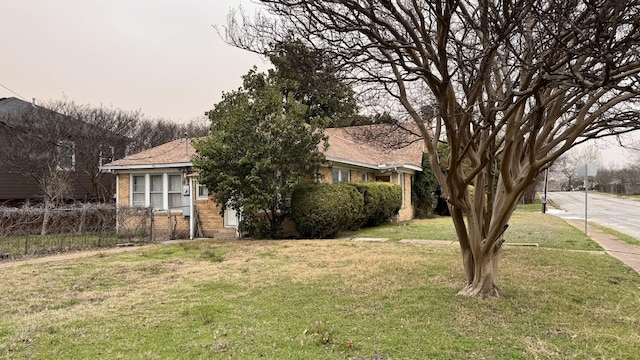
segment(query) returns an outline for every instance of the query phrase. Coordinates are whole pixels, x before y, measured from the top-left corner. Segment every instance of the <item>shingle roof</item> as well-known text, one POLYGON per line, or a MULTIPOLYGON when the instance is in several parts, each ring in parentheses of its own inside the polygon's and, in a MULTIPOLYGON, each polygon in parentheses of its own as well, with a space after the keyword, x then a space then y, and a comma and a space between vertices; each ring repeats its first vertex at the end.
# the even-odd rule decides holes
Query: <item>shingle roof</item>
POLYGON ((191 139, 186 139, 182 138, 164 144, 126 157, 107 164, 103 168, 121 168, 146 167, 150 168, 155 167, 165 167, 177 164, 183 164, 190 163, 192 157, 195 153, 195 149, 191 143, 191 139))
MULTIPOLYGON (((325 134, 328 138, 329 147, 325 153, 328 159, 335 162, 339 161, 371 167, 383 167, 408 165, 420 167, 422 162, 423 145, 419 138, 414 135, 404 135, 412 141, 410 145, 400 148, 390 148, 379 144, 375 141, 367 140, 366 132, 380 130, 367 126, 358 126, 343 128, 330 128, 325 130, 325 134)), ((179 139, 170 142, 115 161, 105 165, 105 169, 147 168, 177 166, 184 166, 191 162, 192 157, 196 152, 190 140, 185 143, 186 139, 179 139)))
POLYGON ((392 125, 371 125, 340 128, 329 128, 324 131, 329 140, 329 147, 325 153, 328 159, 360 163, 379 167, 397 165, 410 165, 421 167, 424 148, 423 142, 419 136, 400 131, 395 131, 392 125), (378 134, 383 136, 385 141, 380 141, 378 134), (395 141, 388 141, 392 136, 395 141))

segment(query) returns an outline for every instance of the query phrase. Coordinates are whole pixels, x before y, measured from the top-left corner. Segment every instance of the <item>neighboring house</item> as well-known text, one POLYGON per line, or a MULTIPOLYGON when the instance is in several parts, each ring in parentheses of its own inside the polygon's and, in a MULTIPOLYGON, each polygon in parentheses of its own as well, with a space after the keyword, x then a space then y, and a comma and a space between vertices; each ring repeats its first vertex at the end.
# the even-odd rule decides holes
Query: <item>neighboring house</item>
POLYGON ((0 202, 42 201, 46 194, 42 190, 56 192, 52 187, 59 187, 59 200, 112 200, 115 184, 113 175, 101 173, 100 166, 124 156, 128 138, 116 135, 98 127, 22 100, 13 98, 0 98, 0 202))
MULTIPOLYGON (((221 216, 220 209, 211 198, 205 186, 199 184, 192 168, 192 158, 195 152, 190 139, 179 139, 107 164, 102 169, 116 174, 117 194, 117 207, 152 207, 160 220, 154 221, 154 232, 176 237, 187 236, 194 238, 199 234, 209 237, 230 237, 235 236, 239 218, 234 210, 228 208, 221 216)), ((401 221, 413 219, 414 213, 411 196, 414 177, 417 171, 422 171, 421 165, 423 146, 421 141, 416 141, 408 146, 398 149, 381 149, 360 140, 357 131, 360 127, 326 129, 325 134, 328 138, 329 147, 325 154, 327 160, 320 170, 321 177, 319 181, 329 183, 365 181, 381 181, 397 183, 402 187, 402 206, 396 220, 401 221)))

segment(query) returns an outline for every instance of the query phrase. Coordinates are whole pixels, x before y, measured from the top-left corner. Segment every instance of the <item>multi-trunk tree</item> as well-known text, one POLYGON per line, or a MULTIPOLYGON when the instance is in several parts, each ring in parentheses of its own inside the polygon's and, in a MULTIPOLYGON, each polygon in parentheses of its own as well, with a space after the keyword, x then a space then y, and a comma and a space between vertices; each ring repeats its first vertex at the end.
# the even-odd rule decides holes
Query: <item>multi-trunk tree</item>
POLYGON ((410 118, 419 129, 429 154, 433 171, 448 201, 460 245, 467 281, 460 295, 490 297, 500 295, 496 279, 499 255, 509 220, 523 191, 534 181, 539 172, 572 147, 589 139, 619 135, 640 127, 638 116, 640 57, 640 0, 553 0, 543 1, 521 0, 506 1, 442 0, 260 0, 270 14, 258 17, 251 23, 229 22, 229 41, 239 47, 250 48, 256 43, 244 42, 239 33, 248 34, 244 39, 262 39, 267 43, 277 42, 292 34, 329 54, 340 69, 360 83, 360 90, 384 92, 392 101, 389 106, 410 118), (437 141, 446 141, 451 152, 445 157, 438 157, 437 141), (423 110, 436 108, 436 117, 425 117, 423 110))

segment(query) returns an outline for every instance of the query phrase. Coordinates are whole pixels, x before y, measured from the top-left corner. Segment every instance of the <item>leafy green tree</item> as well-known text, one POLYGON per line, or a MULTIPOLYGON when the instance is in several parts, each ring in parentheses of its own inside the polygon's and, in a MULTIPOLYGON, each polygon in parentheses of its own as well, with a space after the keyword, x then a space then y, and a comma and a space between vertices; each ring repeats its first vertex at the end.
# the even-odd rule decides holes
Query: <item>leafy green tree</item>
POLYGON ((439 186, 430 166, 428 154, 423 154, 422 165, 423 171, 416 174, 416 176, 413 187, 413 195, 415 211, 415 216, 418 218, 428 218, 433 214, 438 204, 438 194, 439 186))
POLYGON ((198 152, 194 164, 199 174, 199 180, 215 194, 215 200, 224 209, 231 207, 242 214, 241 229, 251 230, 253 235, 259 237, 278 237, 282 235, 282 222, 290 211, 289 198, 292 190, 303 178, 315 175, 324 157, 318 146, 322 141, 326 148, 326 139, 322 132, 323 118, 307 119, 307 107, 291 95, 283 98, 274 76, 256 72, 255 68, 243 77, 243 88, 223 95, 223 100, 210 111, 211 133, 207 138, 194 143, 198 152))
POLYGON ((287 98, 291 96, 296 100, 307 106, 306 117, 308 121, 320 117, 326 117, 330 119, 329 126, 335 127, 355 125, 360 119, 356 116, 357 108, 354 92, 351 87, 340 75, 338 70, 328 56, 321 50, 307 47, 302 41, 288 36, 284 40, 272 44, 265 52, 270 61, 274 65, 274 69, 270 70, 270 75, 276 78, 283 94, 287 98))

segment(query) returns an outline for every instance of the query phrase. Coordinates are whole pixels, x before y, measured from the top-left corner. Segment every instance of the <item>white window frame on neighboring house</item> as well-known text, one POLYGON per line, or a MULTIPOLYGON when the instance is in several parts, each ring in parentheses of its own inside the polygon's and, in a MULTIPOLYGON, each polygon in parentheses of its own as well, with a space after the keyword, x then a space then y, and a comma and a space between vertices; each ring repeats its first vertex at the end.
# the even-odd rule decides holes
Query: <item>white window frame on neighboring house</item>
POLYGON ((103 146, 100 151, 99 158, 99 166, 101 167, 108 163, 113 161, 114 160, 115 148, 114 146, 106 145, 108 146, 103 146))
POLYGON ((206 200, 209 198, 209 194, 208 189, 205 185, 199 182, 197 182, 196 189, 197 190, 196 197, 197 200, 206 200))
POLYGON ((129 202, 132 207, 150 207, 155 211, 182 211, 182 189, 184 178, 182 174, 178 172, 169 172, 167 173, 138 173, 130 174, 130 200, 129 202), (179 175, 179 183, 175 182, 179 175), (144 202, 142 202, 141 198, 144 198, 144 202))
POLYGON ((65 140, 57 142, 57 156, 58 154, 57 168, 58 170, 69 171, 74 171, 75 169, 76 158, 75 153, 75 143, 72 141, 65 140), (67 161, 63 161, 63 157, 70 157, 67 161))
POLYGON ((336 167, 332 168, 332 183, 349 182, 350 180, 350 171, 349 169, 341 168, 334 168, 336 167), (345 173, 346 175, 346 180, 345 177, 345 173))

